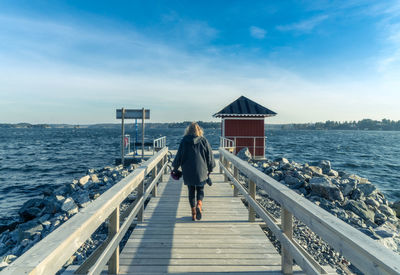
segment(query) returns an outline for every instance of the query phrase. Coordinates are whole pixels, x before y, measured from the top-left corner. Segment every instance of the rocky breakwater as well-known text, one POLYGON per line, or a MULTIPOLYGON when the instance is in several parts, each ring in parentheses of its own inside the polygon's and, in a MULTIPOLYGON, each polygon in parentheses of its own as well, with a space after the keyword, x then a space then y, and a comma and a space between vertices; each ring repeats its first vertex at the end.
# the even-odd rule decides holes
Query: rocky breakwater
MULTIPOLYGON (((302 164, 283 158, 278 158, 274 160, 252 161, 249 151, 245 149, 237 155, 244 160, 248 161, 251 165, 273 178, 332 214, 393 251, 400 253, 400 224, 399 220, 400 214, 400 202, 390 203, 379 189, 367 179, 341 171, 334 170, 329 160, 323 160, 313 163, 302 164)), ((322 264, 329 264, 341 271, 349 263, 300 222, 295 219, 294 235, 303 246, 322 264)), ((280 217, 280 207, 268 196, 264 190, 258 189, 259 202, 276 217, 280 217)))
MULTIPOLYGON (((0 270, 4 268, 61 225, 115 184, 134 170, 135 166, 132 165, 124 170, 122 166, 110 167, 105 167, 99 170, 89 169, 86 175, 67 184, 54 188, 51 187, 43 189, 41 198, 34 198, 25 202, 18 212, 19 216, 9 220, 0 227, 0 270)), ((104 224, 92 236, 71 258, 67 264, 79 264, 84 260, 107 235, 107 229, 104 224)), ((135 196, 133 193, 121 207, 122 212, 129 202, 135 200, 135 196)))

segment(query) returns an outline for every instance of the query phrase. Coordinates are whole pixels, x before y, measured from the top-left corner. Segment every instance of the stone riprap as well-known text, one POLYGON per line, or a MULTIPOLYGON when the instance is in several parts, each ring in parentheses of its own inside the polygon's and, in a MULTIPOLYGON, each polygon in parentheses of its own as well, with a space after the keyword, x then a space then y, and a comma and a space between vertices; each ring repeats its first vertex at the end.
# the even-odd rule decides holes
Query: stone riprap
MULTIPOLYGON (((108 166, 98 170, 93 169, 89 169, 86 175, 72 181, 55 189, 45 188, 42 192, 42 198, 34 198, 25 202, 18 212, 19 216, 8 221, 0 226, 0 271, 57 228, 106 191, 116 183, 125 177, 135 169, 138 165, 132 165, 123 169, 121 165, 114 167, 108 166)), ((79 249, 66 263, 65 267, 71 264, 80 264, 107 238, 107 228, 104 223, 79 249)), ((121 213, 135 200, 136 196, 134 192, 119 206, 121 213)))
MULTIPOLYGON (((377 187, 364 178, 341 171, 333 170, 330 161, 324 160, 316 163, 304 164, 297 163, 283 158, 278 158, 274 160, 248 161, 251 165, 258 169, 329 212, 393 251, 400 253, 400 224, 398 219, 399 215, 400 202, 391 204, 377 187)), ((337 269, 339 273, 357 272, 356 268, 347 261, 320 238, 295 218, 294 227, 294 236, 303 247, 322 265, 328 264, 337 269)), ((280 217, 280 207, 264 190, 257 188, 258 200, 271 214, 278 218, 280 217)), ((271 232, 266 230, 267 234, 280 250, 280 244, 274 238, 271 232)))

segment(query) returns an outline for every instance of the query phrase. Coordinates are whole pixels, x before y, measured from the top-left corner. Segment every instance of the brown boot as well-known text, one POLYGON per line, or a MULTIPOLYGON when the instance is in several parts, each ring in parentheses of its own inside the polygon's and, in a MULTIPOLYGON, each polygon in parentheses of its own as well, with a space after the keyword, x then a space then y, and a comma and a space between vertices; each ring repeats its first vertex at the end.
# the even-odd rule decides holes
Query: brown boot
POLYGON ((197 200, 196 214, 196 218, 197 220, 201 220, 202 216, 202 202, 200 199, 198 202, 197 200))
POLYGON ((191 209, 192 215, 192 220, 195 221, 196 217, 196 207, 192 207, 191 209))

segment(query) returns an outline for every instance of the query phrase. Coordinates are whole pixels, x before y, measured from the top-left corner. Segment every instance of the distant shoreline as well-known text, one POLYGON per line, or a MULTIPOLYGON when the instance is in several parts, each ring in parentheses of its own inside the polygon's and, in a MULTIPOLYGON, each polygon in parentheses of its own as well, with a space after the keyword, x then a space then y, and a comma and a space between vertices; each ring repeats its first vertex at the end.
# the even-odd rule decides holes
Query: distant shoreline
MULTIPOLYGON (((380 121, 368 119, 364 119, 359 121, 339 122, 331 121, 312 123, 299 123, 277 124, 265 124, 265 129, 270 130, 361 130, 384 131, 400 131, 400 121, 395 121, 384 119, 380 121)), ((97 128, 112 129, 121 127, 120 123, 81 124, 42 124, 20 123, 0 123, 0 129, 9 128, 38 129, 55 128, 68 128, 72 129, 87 128, 97 128)), ((190 123, 186 121, 184 122, 154 123, 148 123, 146 124, 148 128, 184 128, 190 123)), ((207 122, 199 121, 200 126, 206 129, 217 129, 221 128, 221 122, 207 122)))

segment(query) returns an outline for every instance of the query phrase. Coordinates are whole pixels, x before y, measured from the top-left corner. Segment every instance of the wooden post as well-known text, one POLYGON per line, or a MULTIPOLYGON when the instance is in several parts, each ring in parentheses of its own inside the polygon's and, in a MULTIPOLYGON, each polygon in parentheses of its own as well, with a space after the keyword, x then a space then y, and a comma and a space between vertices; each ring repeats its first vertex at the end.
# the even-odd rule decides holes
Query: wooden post
MULTIPOLYGON (((228 162, 226 158, 223 159, 223 164, 226 169, 228 169, 228 162)), ((228 181, 228 177, 226 173, 224 173, 224 181, 227 182, 228 181)))
POLYGON ((144 158, 144 138, 145 122, 145 110, 146 109, 142 108, 142 162, 144 158))
MULTIPOLYGON (((283 233, 290 239, 292 239, 293 235, 293 216, 286 208, 282 207, 281 210, 281 221, 283 233)), ((293 274, 293 259, 289 251, 284 248, 284 246, 281 247, 282 255, 281 260, 282 270, 283 274, 293 274)))
MULTIPOLYGON (((234 178, 239 181, 239 171, 237 167, 235 165, 234 167, 234 178)), ((236 197, 237 197, 239 192, 238 193, 238 189, 234 184, 233 196, 236 197)))
MULTIPOLYGON (((220 162, 221 166, 223 163, 223 158, 222 154, 219 155, 220 162)), ((223 170, 220 166, 220 173, 223 173, 223 170)))
MULTIPOLYGON (((119 217, 120 215, 119 206, 118 206, 109 217, 108 234, 109 239, 110 239, 119 232, 119 225, 120 224, 119 217)), ((109 261, 108 266, 108 273, 111 274, 118 274, 119 272, 119 245, 118 245, 115 250, 109 261)))
POLYGON ((123 107, 121 110, 121 137, 122 135, 121 142, 121 163, 123 167, 124 165, 124 135, 125 137, 124 120, 125 110, 123 107))
MULTIPOLYGON (((144 179, 143 179, 140 184, 139 184, 137 188, 138 188, 137 195, 138 193, 138 199, 139 199, 143 196, 144 192, 144 179)), ((143 222, 144 220, 144 201, 138 213, 137 218, 138 222, 143 222)))
MULTIPOLYGON (((251 179, 249 182, 249 194, 255 201, 256 189, 256 185, 251 179)), ((255 222, 255 210, 249 204, 249 222, 255 222)))
MULTIPOLYGON (((167 153, 164 157, 164 159, 162 163, 162 165, 163 165, 168 162, 168 158, 167 153)), ((164 174, 168 174, 168 170, 166 169, 164 169, 164 174)))
MULTIPOLYGON (((157 194, 158 182, 156 182, 152 191, 152 195, 153 197, 157 197, 157 194)), ((157 165, 153 168, 152 175, 153 180, 157 177, 158 165, 157 165)))

